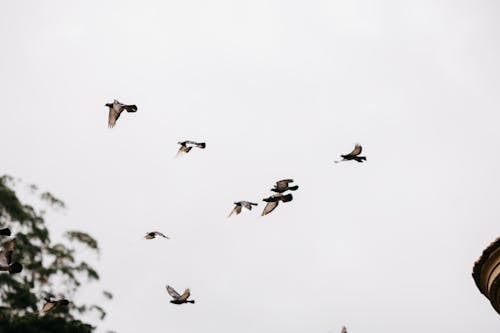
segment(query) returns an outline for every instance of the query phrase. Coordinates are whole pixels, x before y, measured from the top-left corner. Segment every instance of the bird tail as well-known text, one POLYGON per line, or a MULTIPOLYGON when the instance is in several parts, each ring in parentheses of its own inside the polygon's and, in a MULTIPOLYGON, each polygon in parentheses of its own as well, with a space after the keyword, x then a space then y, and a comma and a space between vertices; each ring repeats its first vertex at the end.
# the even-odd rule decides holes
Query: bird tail
POLYGON ((204 143, 198 143, 195 145, 199 148, 205 149, 206 147, 206 143, 202 142, 204 143))
POLYGON ((281 199, 283 202, 287 202, 292 201, 293 197, 292 194, 286 194, 288 195, 283 195, 285 196, 281 197, 281 199))
POLYGON ((355 157, 355 160, 360 163, 361 163, 366 160, 366 157, 364 156, 357 156, 359 157, 355 157))
POLYGON ((250 205, 256 206, 259 204, 255 203, 250 202, 250 205))
POLYGON ((3 228, 5 229, 0 229, 0 235, 5 236, 10 236, 11 234, 11 232, 9 228, 3 228))
POLYGON ((288 187, 289 190, 294 191, 298 189, 300 187, 298 185, 294 185, 296 186, 288 187))
POLYGON ((195 304, 195 300, 188 300, 185 302, 195 304))

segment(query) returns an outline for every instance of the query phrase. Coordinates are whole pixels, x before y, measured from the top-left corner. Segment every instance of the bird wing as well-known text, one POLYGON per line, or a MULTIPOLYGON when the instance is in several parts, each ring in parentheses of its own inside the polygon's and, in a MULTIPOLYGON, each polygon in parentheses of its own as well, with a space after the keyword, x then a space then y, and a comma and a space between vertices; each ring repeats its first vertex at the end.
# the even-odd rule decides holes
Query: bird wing
POLYGON ((15 239, 13 239, 4 244, 2 249, 0 252, 0 266, 4 266, 5 267, 9 265, 10 265, 11 261, 12 251, 14 250, 15 246, 15 239))
POLYGON ((120 116, 122 110, 117 109, 116 110, 114 106, 111 109, 110 107, 108 118, 108 126, 109 128, 113 128, 115 126, 116 122, 120 116))
POLYGON ((361 154, 362 150, 362 146, 358 144, 356 144, 355 147, 352 152, 347 155, 352 156, 356 156, 360 154, 361 154))
POLYGON ((165 238, 169 239, 169 237, 160 232, 156 231, 154 231, 154 234, 165 238))
POLYGON ((45 313, 51 310, 55 307, 57 303, 55 302, 48 302, 44 304, 41 310, 42 313, 45 313))
POLYGON ((275 201, 273 202, 268 202, 265 207, 261 215, 262 216, 264 216, 268 214, 274 210, 278 205, 278 202, 280 201, 275 201))
POLYGON ((187 289, 185 289, 184 293, 177 299, 180 301, 184 301, 188 299, 190 295, 190 290, 188 287, 187 289))
POLYGON ((240 214, 242 209, 241 206, 242 205, 236 205, 228 216, 229 217, 233 215, 234 214, 238 215, 239 214, 240 214))
POLYGON ((168 284, 166 287, 167 291, 172 298, 174 298, 174 300, 178 300, 181 296, 171 287, 168 284))

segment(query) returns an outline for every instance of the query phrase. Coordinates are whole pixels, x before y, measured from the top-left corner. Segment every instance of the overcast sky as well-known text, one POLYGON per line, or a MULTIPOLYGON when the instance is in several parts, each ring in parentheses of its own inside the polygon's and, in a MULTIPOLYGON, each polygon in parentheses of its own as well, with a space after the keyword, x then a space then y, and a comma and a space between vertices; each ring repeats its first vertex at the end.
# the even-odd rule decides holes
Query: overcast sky
POLYGON ((49 223, 55 237, 68 229, 81 229, 95 236, 102 249, 101 257, 89 257, 101 273, 101 282, 87 285, 77 297, 98 300, 108 311, 108 318, 99 325, 99 332, 113 330, 121 333, 154 332, 322 333, 337 332, 346 324, 349 333, 500 332, 499 316, 477 289, 471 276, 472 265, 487 245, 500 235, 500 133, 499 129, 500 48, 500 2, 482 0, 354 1, 193 0, 167 1, 18 1, 3 2, 0 12, 1 173, 7 173, 51 191, 69 205, 68 213, 51 216, 49 223), (291 203, 282 204, 267 217, 259 216, 274 181, 292 177, 300 187, 291 203), (138 113, 122 115, 113 130, 107 128, 108 109, 103 105, 115 99, 138 106, 138 113), (164 287, 168 283, 179 291, 189 286, 196 304, 172 305, 164 287), (184 139, 207 141, 207 148, 176 159, 177 141, 184 139), (348 153, 357 141, 363 145, 367 163, 332 163, 342 154, 348 153), (258 209, 227 219, 234 200, 259 201, 258 209), (172 240, 140 238, 151 229, 165 232, 172 240), (108 303, 98 296, 101 289, 110 289, 116 297, 108 303))

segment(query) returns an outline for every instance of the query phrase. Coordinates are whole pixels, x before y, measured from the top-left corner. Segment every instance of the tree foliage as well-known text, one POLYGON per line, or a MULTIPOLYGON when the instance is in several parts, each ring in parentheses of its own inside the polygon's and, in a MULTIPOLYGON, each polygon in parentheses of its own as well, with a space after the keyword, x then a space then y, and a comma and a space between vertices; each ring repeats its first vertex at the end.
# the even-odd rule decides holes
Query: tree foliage
MULTIPOLYGON (((52 243, 45 219, 44 210, 38 211, 30 205, 22 203, 14 190, 16 183, 11 176, 0 176, 0 227, 9 227, 16 239, 16 246, 12 260, 21 262, 24 268, 20 274, 9 274, 5 272, 0 272, 0 332, 92 332, 94 327, 79 320, 76 316, 91 311, 96 311, 102 320, 106 314, 102 307, 92 304, 77 304, 71 301, 69 307, 59 308, 44 315, 39 315, 39 307, 43 302, 43 298, 49 296, 62 297, 71 300, 82 284, 87 282, 100 280, 96 270, 88 263, 79 259, 76 252, 77 244, 81 244, 98 254, 99 250, 97 241, 85 232, 72 230, 68 231, 64 234, 64 242, 52 243)), ((66 207, 65 203, 48 192, 44 192, 39 197, 39 202, 46 206, 62 210, 66 207)), ((38 186, 31 185, 30 189, 33 194, 38 191, 38 186)), ((105 296, 110 299, 112 295, 108 292, 104 292, 105 296)))

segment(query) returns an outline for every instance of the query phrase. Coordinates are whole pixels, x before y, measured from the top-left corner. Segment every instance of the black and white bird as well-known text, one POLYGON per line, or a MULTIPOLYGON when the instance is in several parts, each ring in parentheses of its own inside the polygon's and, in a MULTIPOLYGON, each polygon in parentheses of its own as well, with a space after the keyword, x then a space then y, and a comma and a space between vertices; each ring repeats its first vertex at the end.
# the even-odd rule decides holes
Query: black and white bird
POLYGON ((113 103, 109 103, 105 104, 109 109, 108 123, 108 127, 111 128, 115 127, 116 122, 120 116, 123 111, 132 112, 136 112, 137 110, 137 106, 135 105, 126 105, 120 102, 115 99, 113 103))
POLYGON ((294 191, 298 189, 300 187, 296 185, 294 186, 289 186, 290 182, 291 183, 295 181, 292 179, 282 179, 284 180, 277 181, 275 186, 270 190, 277 193, 282 193, 288 190, 294 191))
POLYGON ((168 285, 166 287, 167 291, 172 298, 174 299, 170 301, 170 303, 177 304, 190 303, 194 304, 196 302, 193 300, 187 300, 190 296, 190 290, 189 288, 185 289, 184 293, 180 296, 174 289, 168 285))
POLYGON ((343 160, 338 160, 333 162, 338 163, 344 161, 355 160, 360 163, 367 160, 365 156, 358 156, 361 154, 362 150, 362 146, 359 144, 355 144, 355 147, 351 153, 345 155, 341 155, 342 159, 343 160))
POLYGON ((252 210, 252 206, 256 206, 259 204, 247 201, 240 201, 238 202, 234 202, 235 206, 231 212, 228 216, 229 217, 235 214, 237 215, 241 213, 243 207, 247 208, 248 210, 252 210))
POLYGON ((270 213, 278 206, 279 202, 279 201, 286 202, 292 201, 293 197, 291 193, 284 195, 280 193, 279 193, 266 198, 262 200, 266 202, 268 202, 267 203, 261 215, 262 216, 264 216, 270 213))
POLYGON ((45 303, 40 311, 40 312, 45 313, 49 312, 49 311, 53 310, 58 307, 63 306, 67 306, 69 303, 69 301, 65 299, 53 300, 52 301, 52 297, 46 297, 48 298, 44 298, 44 299, 46 303, 45 303))
POLYGON ((10 236, 11 234, 11 232, 9 228, 2 228, 4 229, 0 229, 0 235, 3 236, 10 236))
POLYGON ((145 238, 146 239, 153 239, 157 236, 164 237, 162 238, 170 239, 169 237, 160 232, 156 231, 154 231, 146 233, 145 238))
POLYGON ((11 274, 18 273, 22 271, 23 267, 19 262, 12 263, 12 253, 15 248, 16 239, 12 239, 4 244, 0 252, 0 271, 7 271, 11 274))
POLYGON ((181 141, 177 143, 181 146, 178 151, 177 156, 181 154, 186 154, 194 147, 200 148, 201 149, 205 149, 206 147, 206 143, 202 142, 200 143, 193 141, 185 140, 187 141, 181 141))

